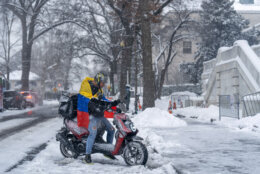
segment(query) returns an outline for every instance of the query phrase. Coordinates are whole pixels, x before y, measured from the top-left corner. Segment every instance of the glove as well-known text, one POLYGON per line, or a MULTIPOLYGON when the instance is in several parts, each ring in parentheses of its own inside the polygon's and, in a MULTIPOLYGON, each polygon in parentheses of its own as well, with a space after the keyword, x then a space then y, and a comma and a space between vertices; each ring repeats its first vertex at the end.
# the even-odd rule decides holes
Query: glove
POLYGON ((118 100, 113 100, 115 101, 111 102, 111 106, 116 106, 121 102, 119 98, 118 100))

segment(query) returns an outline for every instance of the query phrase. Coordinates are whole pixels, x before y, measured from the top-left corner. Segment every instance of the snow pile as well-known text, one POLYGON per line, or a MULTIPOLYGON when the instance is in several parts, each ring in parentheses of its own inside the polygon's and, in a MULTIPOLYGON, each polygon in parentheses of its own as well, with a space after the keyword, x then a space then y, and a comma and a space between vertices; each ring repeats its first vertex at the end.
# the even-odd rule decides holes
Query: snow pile
MULTIPOLYGON (((166 111, 158 108, 147 108, 146 110, 142 112, 135 116, 132 120, 139 131, 138 136, 140 136, 144 139, 144 143, 146 146, 148 150, 149 155, 147 165, 148 168, 152 168, 154 172, 158 171, 160 174, 161 170, 166 171, 170 173, 175 173, 175 170, 170 160, 164 157, 163 158, 163 153, 168 149, 173 149, 178 145, 170 142, 166 142, 164 138, 160 135, 159 135, 153 130, 156 129, 163 130, 164 128, 168 129, 169 128, 175 128, 185 126, 187 126, 186 122, 179 119, 170 114, 166 111)), ((166 96, 163 100, 164 102, 168 101, 167 97, 166 96)))
POLYGON ((192 97, 196 97, 197 95, 198 94, 188 91, 185 91, 181 92, 175 92, 170 95, 186 95, 192 97))
POLYGON ((210 121, 212 119, 218 120, 219 118, 219 107, 212 105, 211 105, 207 108, 194 107, 180 108, 176 109, 178 110, 173 110, 173 114, 175 115, 179 115, 184 116, 191 118, 196 118, 205 121, 210 121))
POLYGON ((162 110, 158 108, 147 108, 146 110, 137 115, 136 116, 133 120, 133 121, 137 127, 179 127, 188 125, 186 123, 186 122, 179 119, 170 114, 166 111, 162 110))
POLYGON ((222 123, 228 127, 238 129, 244 131, 248 131, 259 132, 260 134, 260 113, 255 116, 251 117, 246 117, 239 120, 231 120, 227 121, 227 120, 222 123))
POLYGON ((169 104, 170 96, 168 97, 161 97, 161 99, 157 99, 155 102, 155 106, 160 109, 163 110, 167 111, 168 109, 169 104))

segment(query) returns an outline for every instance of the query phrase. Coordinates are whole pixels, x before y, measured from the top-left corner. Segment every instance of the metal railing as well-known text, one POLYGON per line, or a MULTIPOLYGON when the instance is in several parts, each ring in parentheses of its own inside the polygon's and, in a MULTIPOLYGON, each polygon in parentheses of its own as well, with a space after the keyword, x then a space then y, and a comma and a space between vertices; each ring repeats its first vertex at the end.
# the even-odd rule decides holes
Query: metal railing
POLYGON ((182 108, 191 106, 191 102, 190 97, 189 95, 171 95, 171 100, 173 105, 175 102, 176 107, 178 108, 182 108))
POLYGON ((228 117, 235 118, 239 119, 239 107, 240 103, 239 100, 239 96, 237 95, 219 95, 219 120, 221 120, 221 117, 228 117))
POLYGON ((256 92, 258 93, 254 93, 243 96, 242 101, 243 101, 243 105, 245 112, 245 116, 253 116, 259 113, 260 113, 260 92, 256 92))

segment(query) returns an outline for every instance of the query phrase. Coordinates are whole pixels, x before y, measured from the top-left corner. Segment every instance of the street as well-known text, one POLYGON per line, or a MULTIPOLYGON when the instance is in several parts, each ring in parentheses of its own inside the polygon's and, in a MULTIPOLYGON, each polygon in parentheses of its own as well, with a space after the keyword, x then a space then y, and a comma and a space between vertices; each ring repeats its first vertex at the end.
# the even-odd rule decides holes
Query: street
POLYGON ((0 152, 1 156, 0 163, 0 172, 6 171, 10 171, 9 168, 17 167, 19 162, 25 159, 28 155, 32 151, 48 141, 55 135, 55 132, 61 127, 57 127, 54 125, 61 125, 61 123, 57 122, 58 117, 57 109, 57 105, 53 106, 44 106, 37 109, 30 110, 27 112, 16 115, 12 115, 4 116, 0 118, 0 152))
POLYGON ((165 140, 173 142, 180 145, 172 149, 167 149, 163 154, 163 156, 171 159, 175 167, 182 173, 196 173, 201 174, 218 173, 225 174, 223 173, 250 174, 258 174, 260 171, 260 141, 259 137, 247 133, 231 131, 230 129, 209 123, 202 123, 192 120, 186 120, 189 126, 173 129, 166 130, 168 129, 155 130, 156 133, 163 136, 165 140))
MULTIPOLYGON (((149 128, 151 139, 155 135, 161 137, 163 141, 156 145, 155 149, 160 149, 154 153, 149 149, 149 159, 146 167, 139 166, 137 167, 128 167, 120 156, 117 161, 111 161, 98 154, 93 155, 94 165, 87 165, 81 162, 82 158, 76 159, 66 159, 60 154, 59 145, 54 138, 56 132, 62 125, 62 118, 57 118, 57 107, 46 107, 33 112, 30 116, 34 118, 18 126, 1 131, 0 150, 1 157, 0 162, 0 168, 1 172, 21 173, 69 173, 73 172, 78 173, 83 173, 87 170, 92 173, 99 173, 104 170, 107 172, 116 171, 120 173, 176 173, 193 173, 204 174, 215 173, 258 174, 260 170, 260 140, 256 135, 232 130, 222 126, 191 119, 183 119, 189 125, 176 128, 161 128, 155 127, 149 128), (9 134, 7 130, 13 130, 9 134)), ((18 116, 11 116, 12 119, 26 119, 26 114, 18 116)), ((139 128, 141 132, 146 128, 139 128)), ((2 118, 1 123, 4 122, 2 118)))

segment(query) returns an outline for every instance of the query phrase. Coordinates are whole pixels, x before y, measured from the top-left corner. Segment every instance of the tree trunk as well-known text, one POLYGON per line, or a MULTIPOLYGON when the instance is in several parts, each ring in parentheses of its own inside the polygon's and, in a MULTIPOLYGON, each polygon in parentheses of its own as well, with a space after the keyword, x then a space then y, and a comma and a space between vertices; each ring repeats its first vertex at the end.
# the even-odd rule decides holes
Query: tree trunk
POLYGON ((131 68, 132 50, 134 38, 133 39, 133 34, 129 29, 129 32, 126 28, 125 45, 124 49, 123 47, 122 56, 121 68, 120 77, 120 100, 124 101, 124 99, 126 95, 126 91, 127 75, 127 71, 131 68))
POLYGON ((153 68, 152 54, 151 35, 151 30, 150 25, 151 23, 149 15, 149 0, 141 0, 139 1, 141 12, 142 12, 141 17, 141 31, 142 35, 141 37, 142 43, 142 47, 143 67, 143 95, 143 109, 145 109, 149 107, 154 107, 155 105, 155 80, 153 68))
POLYGON ((65 78, 64 85, 64 90, 69 90, 69 75, 71 67, 73 56, 73 50, 74 52, 73 47, 73 43, 71 43, 70 46, 70 50, 69 54, 70 54, 69 56, 71 57, 67 57, 67 64, 65 65, 66 67, 65 76, 64 80, 65 78))
POLYGON ((114 76, 116 68, 115 69, 116 63, 115 61, 112 62, 110 62, 110 72, 109 77, 110 75, 111 90, 110 88, 111 92, 110 95, 114 96, 115 94, 115 89, 114 84, 115 86, 114 81, 114 76))
POLYGON ((10 76, 10 70, 9 63, 6 68, 7 80, 6 89, 9 90, 10 88, 10 82, 9 84, 10 76))
POLYGON ((29 47, 27 40, 27 26, 26 17, 22 19, 21 18, 22 28, 22 74, 21 81, 22 85, 21 90, 29 90, 29 77, 30 65, 30 61, 28 53, 29 53, 31 49, 29 47))
MULTIPOLYGON (((138 91, 137 92, 138 88, 137 90, 138 87, 138 61, 137 63, 138 59, 137 57, 139 56, 136 54, 135 55, 135 60, 134 58, 135 64, 135 71, 134 75, 135 81, 135 114, 137 114, 138 108, 138 95, 137 97, 138 91)), ((134 46, 134 50, 136 53, 137 49, 137 39, 136 37, 134 44, 135 44, 134 46)))
POLYGON ((167 69, 163 68, 165 69, 162 69, 160 78, 158 90, 157 94, 157 98, 160 99, 161 98, 161 94, 163 86, 165 79, 165 77, 167 69))

